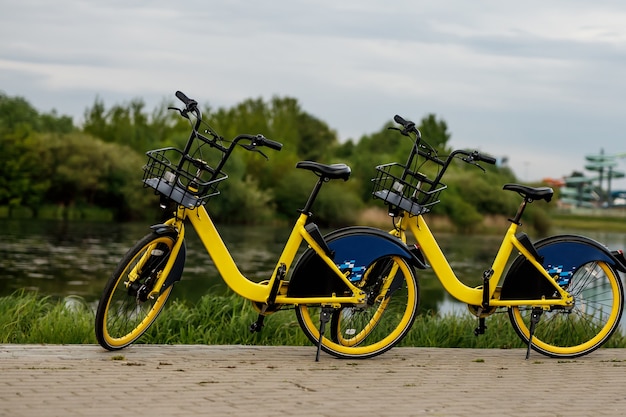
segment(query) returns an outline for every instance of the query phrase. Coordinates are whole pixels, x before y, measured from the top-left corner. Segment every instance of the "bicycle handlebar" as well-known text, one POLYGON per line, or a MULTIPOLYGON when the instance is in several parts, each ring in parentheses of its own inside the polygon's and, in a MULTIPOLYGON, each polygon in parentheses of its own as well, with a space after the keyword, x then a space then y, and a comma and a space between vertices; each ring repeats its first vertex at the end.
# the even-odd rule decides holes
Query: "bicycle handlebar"
POLYGON ((282 143, 265 138, 262 134, 252 135, 244 134, 240 134, 235 138, 234 143, 244 139, 246 140, 250 140, 250 147, 244 146, 244 148, 251 149, 255 147, 264 146, 279 151, 281 150, 283 145, 282 143))
POLYGON ((481 154, 477 151, 473 151, 475 152, 472 152, 471 156, 474 161, 479 162, 481 161, 492 165, 496 164, 496 159, 490 156, 481 154))
POLYGON ((400 124, 404 127, 406 127, 409 123, 414 125, 414 123, 406 120, 402 117, 398 115, 395 115, 394 117, 394 121, 395 121, 399 124, 400 124))
POLYGON ((182 92, 180 91, 176 91, 175 96, 185 104, 187 110, 190 111, 197 107, 197 101, 189 98, 182 92))
POLYGON ((263 135, 257 135, 255 141, 258 141, 257 145, 265 146, 275 150, 279 151, 282 149, 283 145, 282 143, 265 138, 263 135))
MULTIPOLYGON (((468 158, 463 158, 464 161, 469 163, 482 162, 490 164, 496 164, 496 158, 482 154, 477 151, 470 152, 463 150, 455 150, 449 155, 449 159, 458 154, 464 155, 468 158)), ((421 139, 419 130, 415 127, 415 123, 398 115, 394 115, 394 121, 402 126, 403 128, 400 132, 404 135, 408 136, 409 131, 417 135, 416 140, 417 138, 416 146, 421 139)), ((421 151, 417 151, 422 155, 425 156, 441 165, 445 165, 445 161, 440 160, 434 155, 428 154, 424 155, 421 151)))
POLYGON ((394 115, 394 121, 399 124, 403 126, 403 130, 400 130, 401 134, 405 135, 406 137, 411 132, 415 133, 418 139, 421 139, 421 134, 419 130, 415 127, 415 123, 411 121, 407 120, 402 117, 398 115, 394 115))
MULTIPOLYGON (((196 119, 195 127, 193 129, 192 137, 199 137, 212 146, 219 148, 223 152, 230 153, 228 148, 225 148, 219 145, 212 140, 205 137, 198 132, 198 128, 202 122, 202 115, 196 100, 190 98, 185 94, 179 90, 175 92, 175 96, 185 105, 185 109, 183 111, 178 109, 183 117, 188 118, 187 113, 191 112, 195 113, 196 119)), ((243 134, 236 137, 233 141, 236 145, 238 141, 243 139, 250 140, 250 145, 246 146, 241 145, 246 149, 253 150, 257 147, 264 146, 279 151, 282 149, 282 143, 266 138, 262 134, 254 135, 243 134)), ((216 138, 219 137, 214 132, 210 133, 216 138)))

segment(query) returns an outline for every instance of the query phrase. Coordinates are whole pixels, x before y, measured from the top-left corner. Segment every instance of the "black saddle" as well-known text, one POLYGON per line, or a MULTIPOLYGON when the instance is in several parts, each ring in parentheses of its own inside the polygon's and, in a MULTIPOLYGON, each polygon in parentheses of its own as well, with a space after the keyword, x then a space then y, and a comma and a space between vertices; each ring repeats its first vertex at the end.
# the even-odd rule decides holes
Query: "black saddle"
POLYGON ((304 169, 312 171, 317 175, 321 177, 326 178, 329 180, 334 179, 342 179, 346 182, 349 178, 351 173, 351 168, 347 165, 342 163, 336 164, 332 164, 328 165, 312 161, 301 161, 296 164, 296 168, 304 169))
POLYGON ((552 198, 554 192, 552 188, 548 187, 532 187, 519 184, 505 184, 503 187, 504 190, 514 191, 518 193, 527 200, 533 201, 536 200, 545 200, 546 202, 550 202, 552 198))

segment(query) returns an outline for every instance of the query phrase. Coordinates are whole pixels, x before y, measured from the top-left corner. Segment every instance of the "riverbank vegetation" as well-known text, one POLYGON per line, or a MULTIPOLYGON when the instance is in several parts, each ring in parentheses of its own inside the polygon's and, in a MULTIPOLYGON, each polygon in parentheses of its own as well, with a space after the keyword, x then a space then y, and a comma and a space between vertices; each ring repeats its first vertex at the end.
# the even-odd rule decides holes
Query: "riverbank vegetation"
MULTIPOLYGON (((145 152, 150 149, 172 146, 181 147, 188 136, 189 123, 166 108, 177 103, 168 101, 149 112, 141 99, 108 107, 99 99, 85 110, 83 125, 77 126, 70 117, 51 113, 40 113, 23 98, 8 96, 0 92, 0 216, 72 219, 134 220, 155 219, 161 216, 155 195, 141 185, 142 167, 146 161, 145 152)), ((375 166, 390 162, 404 162, 412 144, 409 139, 390 129, 392 114, 379 131, 340 143, 336 132, 323 121, 304 111, 296 99, 288 97, 275 97, 270 100, 248 99, 230 108, 214 108, 204 104, 203 112, 211 127, 227 140, 241 133, 261 134, 284 143, 282 152, 267 151, 270 161, 255 153, 235 152, 226 168, 229 179, 220 185, 221 194, 208 203, 215 219, 223 224, 244 221, 253 223, 286 222, 302 206, 315 180, 310 173, 294 169, 298 160, 314 160, 326 163, 344 162, 352 166, 352 178, 346 183, 332 182, 324 188, 315 206, 316 222, 324 226, 339 226, 357 223, 365 209, 383 206, 371 198, 371 178, 376 175, 375 166)), ((501 191, 503 183, 517 181, 512 171, 505 166, 484 165, 486 173, 460 161, 452 166, 444 179, 448 187, 441 196, 442 202, 434 207, 433 213, 447 218, 457 231, 473 231, 482 228, 485 218, 495 215, 513 216, 519 197, 512 193, 501 191)), ((418 122, 423 137, 443 158, 451 151, 447 123, 429 113, 418 122)), ((542 233, 549 227, 548 205, 537 203, 531 207, 526 223, 542 233)), ((466 143, 467 148, 473 149, 478 144, 466 143)), ((418 115, 403 115, 418 121, 418 115)), ((422 172, 430 173, 425 165, 422 172)))
POLYGON ((551 217, 551 227, 569 230, 578 230, 609 231, 617 233, 626 233, 626 213, 614 211, 613 215, 597 212, 586 215, 552 212, 551 217))
MULTIPOLYGON (((253 334, 248 331, 249 325, 256 320, 256 314, 249 302, 235 295, 207 295, 192 306, 180 301, 170 303, 138 343, 161 344, 208 344, 279 345, 310 346, 311 344, 300 329, 293 311, 280 311, 268 317, 262 332, 253 334)), ((94 319, 93 308, 78 298, 55 299, 28 292, 21 291, 10 296, 0 298, 0 343, 87 344, 96 343, 93 327, 94 319)), ((477 338, 473 333, 477 320, 469 314, 450 314, 442 315, 423 313, 417 317, 413 327, 400 346, 478 348, 520 348, 524 347, 510 324, 506 314, 496 314, 487 319, 488 333, 477 338)), ((605 347, 626 347, 626 338, 621 334, 614 334, 605 347)))

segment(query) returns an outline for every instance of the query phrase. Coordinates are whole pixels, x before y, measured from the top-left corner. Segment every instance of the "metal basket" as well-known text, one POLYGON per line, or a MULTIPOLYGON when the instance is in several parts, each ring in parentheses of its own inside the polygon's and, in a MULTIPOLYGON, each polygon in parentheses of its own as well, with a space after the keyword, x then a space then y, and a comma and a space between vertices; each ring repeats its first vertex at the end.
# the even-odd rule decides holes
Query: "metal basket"
POLYGON ((377 173, 377 177, 372 180, 374 184, 372 194, 374 198, 381 199, 392 208, 398 208, 406 211, 414 215, 425 214, 436 204, 440 202, 439 197, 439 193, 448 187, 440 182, 428 179, 424 174, 417 172, 413 172, 403 165, 398 163, 391 163, 376 167, 377 173))
POLYGON ((149 187, 172 201, 191 209, 206 204, 209 198, 218 194, 217 185, 228 177, 223 171, 217 171, 209 166, 203 161, 196 159, 176 148, 169 147, 146 152, 148 161, 144 168, 144 175, 143 179, 144 187, 149 187))

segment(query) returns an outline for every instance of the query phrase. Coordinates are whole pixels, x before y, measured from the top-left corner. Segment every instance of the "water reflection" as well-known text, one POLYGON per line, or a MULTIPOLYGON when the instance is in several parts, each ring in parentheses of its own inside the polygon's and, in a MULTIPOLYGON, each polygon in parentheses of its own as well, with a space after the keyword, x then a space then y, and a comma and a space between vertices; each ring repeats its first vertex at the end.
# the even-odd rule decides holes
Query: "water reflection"
POLYGON ((134 239, 132 227, 124 227, 112 224, 73 222, 1 220, 0 227, 3 231, 0 243, 0 294, 5 295, 21 288, 36 290, 47 295, 79 295, 89 298, 100 292, 108 274, 134 239))
MULTIPOLYGON (((67 222, 50 221, 0 220, 2 235, 0 242, 0 295, 7 295, 21 288, 37 290, 42 294, 61 297, 71 295, 80 296, 91 302, 98 299, 106 281, 120 259, 130 246, 150 230, 146 224, 127 223, 67 222)), ((286 228, 271 227, 221 226, 219 230, 241 271, 252 280, 259 281, 269 278, 290 231, 286 228)), ((437 238, 443 251, 460 280, 469 285, 479 285, 483 271, 490 267, 500 243, 501 237, 476 235, 464 236, 441 234, 437 238)), ((203 246, 193 230, 189 228, 187 232, 187 261, 182 280, 173 291, 172 297, 183 299, 192 303, 208 292, 226 292, 225 287, 203 246)), ((446 293, 432 271, 419 271, 421 297, 421 310, 448 311, 467 311, 465 306, 459 304, 446 293)), ((626 248, 626 235, 607 232, 588 233, 582 233, 605 244, 611 249, 626 248)))
MULTIPOLYGON (((42 294, 61 297, 71 295, 83 296, 88 301, 97 300, 107 280, 124 253, 139 239, 150 231, 146 224, 126 223, 69 222, 10 220, 0 220, 0 228, 3 232, 0 242, 0 295, 8 295, 19 289, 37 290, 42 294)), ((269 279, 278 256, 290 232, 285 228, 230 226, 220 228, 220 232, 242 272, 254 281, 269 279)), ((194 302, 209 291, 225 291, 224 285, 198 237, 192 229, 187 230, 187 260, 182 283, 178 285, 172 296, 194 302)))

